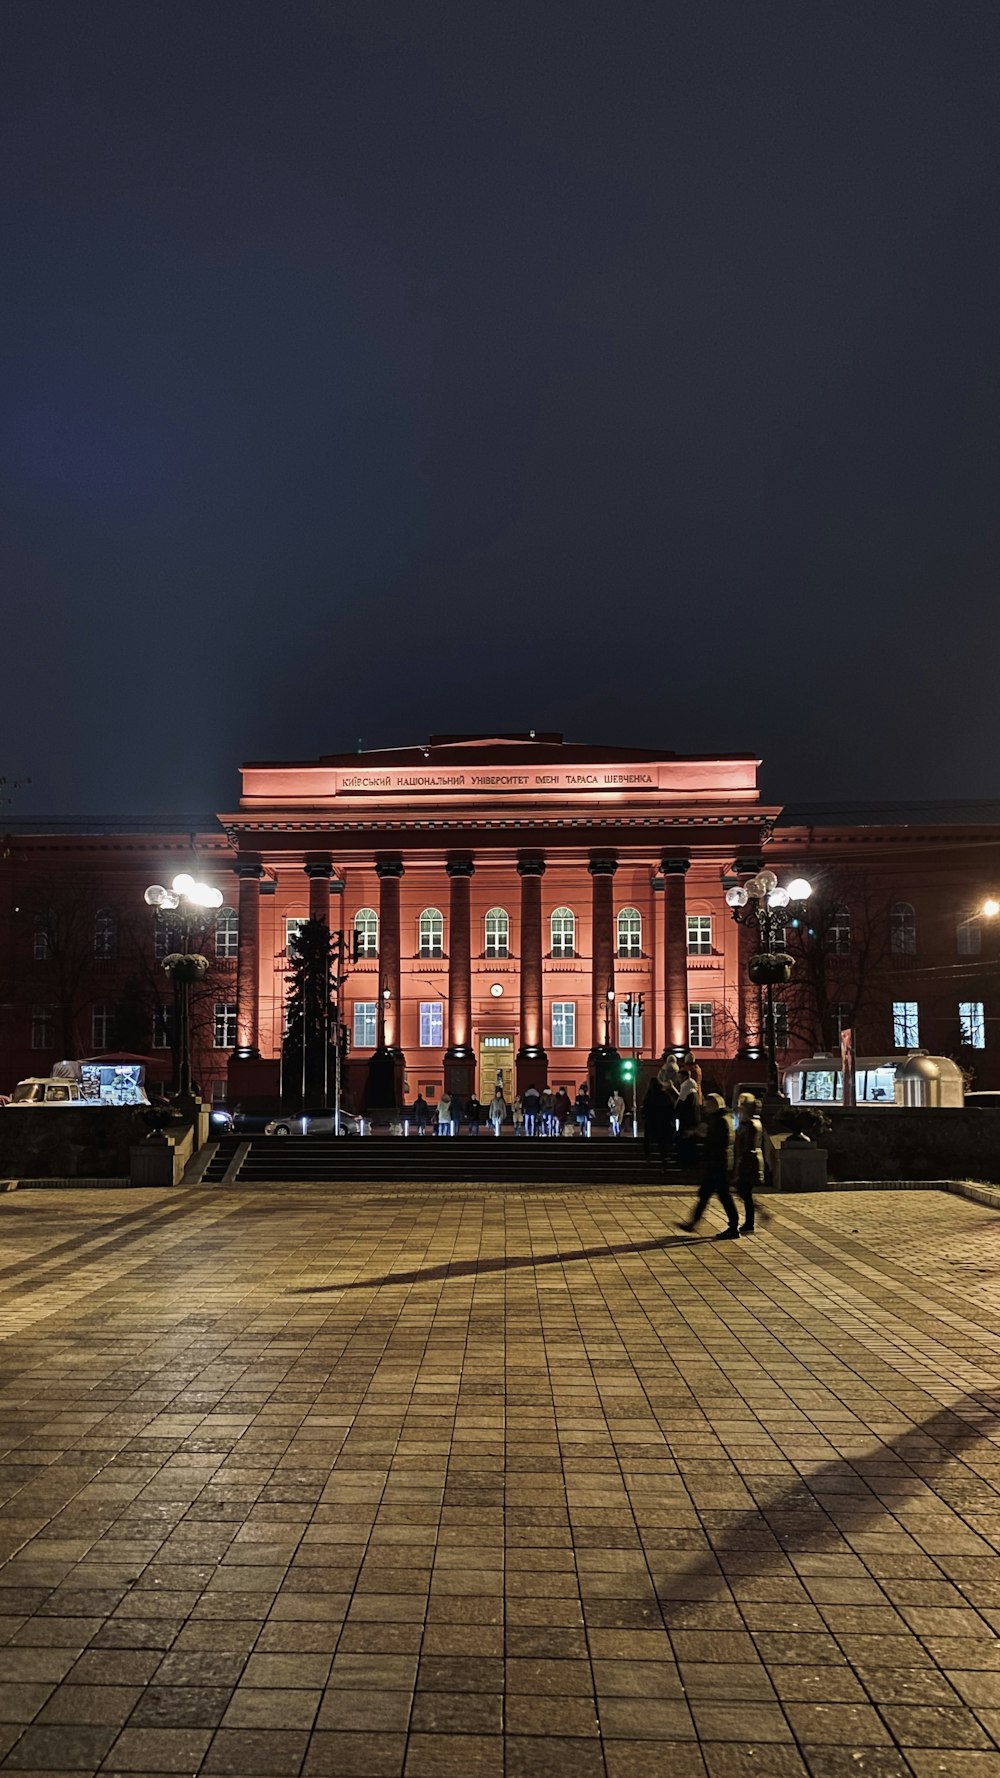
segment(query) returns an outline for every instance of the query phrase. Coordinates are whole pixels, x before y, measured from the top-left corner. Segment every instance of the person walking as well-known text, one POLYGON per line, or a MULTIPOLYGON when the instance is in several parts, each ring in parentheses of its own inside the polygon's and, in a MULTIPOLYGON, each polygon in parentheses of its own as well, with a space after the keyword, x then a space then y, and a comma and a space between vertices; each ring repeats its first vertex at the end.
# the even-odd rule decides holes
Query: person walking
POLYGON ((429 1119, 429 1105, 419 1091, 412 1108, 412 1121, 417 1135, 422 1137, 425 1133, 429 1119))
POLYGON ((482 1121, 482 1105, 474 1093, 467 1101, 465 1113, 470 1135, 478 1138, 482 1121))
POLYGON ((551 1088, 545 1086, 542 1090, 539 1101, 539 1118, 541 1134, 546 1137, 550 1137, 554 1132, 553 1094, 551 1088))
POLYGON ((625 1102, 619 1089, 615 1087, 609 1097, 608 1105, 610 1128, 613 1137, 619 1137, 621 1130, 622 1122, 625 1115, 625 1102))
POLYGON ((760 1115, 761 1105, 752 1093, 739 1094, 737 1105, 737 1121, 734 1144, 734 1184, 743 1205, 744 1219, 740 1234, 749 1235, 755 1233, 756 1217, 754 1193, 764 1182, 763 1126, 760 1115))
POLYGON ((524 1133, 528 1138, 537 1134, 541 1097, 537 1088, 533 1083, 529 1083, 523 1096, 524 1124, 524 1133))
POLYGON ((495 1137, 499 1138, 502 1127, 506 1119, 507 1108, 503 1093, 502 1087, 498 1084, 489 1108, 489 1120, 494 1132, 495 1137))
POLYGON ((512 1103, 512 1116, 515 1138, 523 1135, 525 1118, 523 1103, 521 1096, 516 1094, 512 1103))
POLYGON ((714 1238, 719 1240, 740 1238, 739 1219, 728 1181, 733 1168, 735 1132, 733 1119, 720 1094, 709 1094, 704 1102, 705 1120, 705 1133, 702 1180, 695 1208, 690 1218, 676 1225, 686 1232, 694 1232, 713 1196, 717 1196, 727 1220, 727 1228, 714 1238))
POLYGON ((580 1136, 589 1138, 591 1133, 591 1124, 593 1116, 593 1109, 589 1094, 587 1083, 582 1083, 579 1089, 573 1107, 575 1120, 580 1136))

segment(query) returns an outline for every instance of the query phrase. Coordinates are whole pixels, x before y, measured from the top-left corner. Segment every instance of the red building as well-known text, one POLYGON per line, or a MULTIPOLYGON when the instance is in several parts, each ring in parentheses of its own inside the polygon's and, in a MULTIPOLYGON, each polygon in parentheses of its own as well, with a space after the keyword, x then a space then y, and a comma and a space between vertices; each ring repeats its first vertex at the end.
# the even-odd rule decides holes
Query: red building
POLYGON ((489 1097, 496 1081, 578 1086, 601 1051, 636 1049, 647 1061, 690 1046, 717 1069, 760 1041, 759 1006, 744 969, 750 936, 729 917, 725 887, 765 862, 784 879, 803 874, 816 885, 806 927, 785 935, 798 967, 779 1009, 779 1040, 790 1055, 833 1043, 840 1024, 852 1023, 867 1054, 919 1046, 957 1057, 981 1086, 1000 1086, 994 1002, 1000 926, 977 912, 1000 884, 1000 805, 921 805, 804 811, 762 804, 753 755, 695 757, 568 744, 555 734, 433 738, 423 747, 243 767, 240 806, 191 833, 19 824, 7 835, 0 867, 0 1090, 64 1057, 120 1048, 170 1062, 170 1005, 159 959, 172 942, 168 927, 143 904, 143 889, 187 869, 221 888, 225 904, 203 942, 212 967, 194 1007, 195 1075, 205 1093, 246 1099, 277 1091, 289 934, 312 913, 345 933, 347 963, 341 1010, 351 1038, 350 1089, 360 1098, 372 1050, 383 1044, 398 1055, 405 1096, 436 1098, 446 1084, 489 1097))

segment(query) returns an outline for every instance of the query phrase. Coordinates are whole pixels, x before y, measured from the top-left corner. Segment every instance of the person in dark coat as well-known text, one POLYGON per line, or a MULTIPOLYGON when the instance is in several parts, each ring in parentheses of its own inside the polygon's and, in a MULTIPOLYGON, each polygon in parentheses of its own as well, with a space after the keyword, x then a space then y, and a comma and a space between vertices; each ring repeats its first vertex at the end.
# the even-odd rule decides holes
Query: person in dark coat
POLYGON ((541 1099, 537 1086, 532 1083, 528 1085, 523 1095, 524 1129, 525 1136, 533 1136, 537 1133, 541 1099))
POLYGON ((760 1113, 760 1102, 750 1093, 739 1094, 737 1105, 737 1121, 734 1146, 734 1177, 736 1190, 743 1204, 744 1216, 741 1235, 754 1234, 756 1220, 754 1192, 764 1184, 763 1128, 760 1113))
POLYGON ((700 1091, 694 1075, 685 1064, 681 1070, 681 1077, 675 1109, 676 1119, 678 1157, 681 1167, 692 1168, 697 1162, 697 1132, 702 1119, 702 1105, 700 1091))
POLYGON ((709 1094, 704 1101, 705 1125, 702 1180, 695 1208, 690 1219, 677 1225, 686 1232, 694 1232, 713 1195, 717 1196, 727 1220, 727 1228, 714 1238, 718 1240, 738 1238, 740 1234, 738 1213, 730 1190, 729 1181, 734 1162, 735 1123, 720 1094, 709 1094))
POLYGON ((587 1085, 583 1083, 579 1089, 574 1102, 574 1116, 581 1136, 589 1138, 591 1134, 591 1124, 593 1116, 593 1109, 587 1085))
POLYGON ((469 1132, 471 1136, 478 1137, 483 1119, 481 1103, 476 1096, 472 1095, 468 1099, 465 1109, 466 1120, 469 1126, 469 1132))
POLYGON ((571 1102, 565 1090, 562 1086, 553 1098, 552 1113, 555 1124, 555 1132, 558 1136, 562 1136, 566 1122, 572 1108, 571 1102))
POLYGON ((650 1081, 642 1103, 644 1157, 649 1162, 658 1154, 662 1160, 664 1156, 664 1131, 666 1107, 664 1090, 658 1078, 654 1076, 650 1081))
POLYGON ((429 1119, 429 1106, 422 1094, 418 1093, 412 1108, 412 1121, 419 1137, 424 1135, 429 1119))

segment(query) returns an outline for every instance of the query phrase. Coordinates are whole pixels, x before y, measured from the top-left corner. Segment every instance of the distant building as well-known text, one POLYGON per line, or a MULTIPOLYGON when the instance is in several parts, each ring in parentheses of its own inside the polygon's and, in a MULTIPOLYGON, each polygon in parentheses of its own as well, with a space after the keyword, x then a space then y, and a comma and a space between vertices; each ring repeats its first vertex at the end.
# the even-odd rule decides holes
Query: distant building
POLYGON ((436 1099, 445 1086, 489 1098, 499 1076, 508 1095, 532 1081, 575 1089, 608 1051, 655 1058, 691 1047, 708 1073, 754 1076, 736 1053, 760 1049, 760 1007, 745 974, 750 935, 730 919, 725 886, 765 862, 784 880, 804 874, 816 885, 805 930, 785 934, 798 966, 779 1008, 779 1039, 787 1057, 835 1046, 840 1025, 853 1024, 859 1054, 922 1048, 956 1057, 980 1087, 1000 1087, 1000 922, 978 916, 985 897, 1000 890, 1000 803, 784 808, 761 803, 753 755, 698 757, 577 745, 542 732, 507 736, 435 736, 426 746, 243 767, 239 807, 182 833, 131 825, 13 823, 0 857, 0 1091, 62 1058, 118 1050, 145 1054, 169 1077, 172 1008, 160 961, 173 942, 168 922, 144 906, 144 887, 187 869, 209 878, 225 895, 203 941, 212 968, 194 1003, 195 1073, 204 1093, 245 1100, 277 1091, 288 938, 311 913, 344 932, 347 963, 341 1010, 350 1038, 349 1091, 360 1102, 375 1048, 395 1053, 404 1092, 436 1099))

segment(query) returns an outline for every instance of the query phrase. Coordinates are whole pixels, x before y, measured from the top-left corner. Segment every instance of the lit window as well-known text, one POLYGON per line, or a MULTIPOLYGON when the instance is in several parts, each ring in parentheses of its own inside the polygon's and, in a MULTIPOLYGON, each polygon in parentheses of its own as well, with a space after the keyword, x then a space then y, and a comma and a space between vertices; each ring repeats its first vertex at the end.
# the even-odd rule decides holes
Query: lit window
POLYGON ((976 917, 960 921, 956 933, 958 955, 979 955, 982 947, 982 930, 981 923, 976 917))
POLYGON ((118 922, 116 914, 110 909, 102 909, 95 915, 94 930, 94 955, 96 959, 109 960, 117 956, 118 938, 118 922))
POLYGON ((214 1008, 214 1048, 219 1049, 234 1049, 237 1041, 237 1007, 235 1002, 216 1002, 214 1008))
POLYGON ((357 1049, 374 1048, 377 1042, 377 1002, 355 1002, 353 1008, 353 1047, 357 1049))
POLYGON ((307 918, 303 916, 290 916, 285 919, 285 943, 286 957, 291 954, 290 948, 297 937, 307 923, 307 918))
POLYGON ((52 1050, 55 1046, 55 1032, 54 1009, 50 1006, 33 1006, 31 1018, 31 1046, 33 1050, 52 1050))
POLYGON ((224 1105, 228 1095, 228 1084, 226 1078, 214 1078, 211 1083, 212 1104, 218 1106, 224 1105))
POLYGON ((50 938, 48 918, 45 914, 40 913, 35 915, 33 925, 33 960, 38 961, 48 960, 50 956, 50 938))
POLYGON ((622 958, 636 958, 642 955, 642 924, 640 912, 631 906, 620 910, 617 917, 617 955, 622 958))
POLYGON ((353 928, 354 933, 353 950, 354 960, 378 956, 378 915, 372 907, 358 909, 354 917, 353 928))
POLYGON ((826 949, 832 953, 841 955, 850 953, 851 944, 850 915, 847 907, 839 906, 831 910, 826 936, 826 949))
POLYGON ((711 1048, 713 1043, 713 1006, 711 1002, 689 1002, 689 1045, 692 1050, 711 1048))
POLYGON ((423 958, 441 958, 444 953, 444 924, 442 912, 435 908, 427 908, 421 914, 419 924, 419 956, 423 958))
POLYGON ((92 1047, 97 1051, 105 1050, 111 1047, 113 1042, 114 1008, 110 1003, 96 1003, 92 1010, 92 1030, 91 1035, 92 1047))
POLYGON ((559 907, 553 911, 550 920, 551 954, 554 958, 563 957, 573 957, 575 953, 575 915, 569 908, 559 907))
POLYGON ((173 1006, 160 1005, 155 1009, 153 1024, 153 1048, 158 1049, 170 1049, 174 1048, 175 1024, 175 1010, 173 1006))
POLYGON ((712 917, 708 915, 687 915, 687 951, 689 955, 707 955, 713 952, 712 917))
POLYGON ((575 1031, 576 1009, 576 1002, 553 1002, 551 1012, 552 1048, 574 1048, 576 1041, 575 1031))
POLYGON ((439 1048, 443 1046, 443 1006, 440 1001, 420 1003, 420 1047, 439 1048))
POLYGON ((911 955, 916 953, 916 926, 914 909, 910 903, 898 902, 892 905, 890 916, 890 930, 891 952, 895 955, 911 955))
POLYGON ((916 1049, 919 1044, 918 1003, 909 1001, 893 1002, 893 1046, 898 1049, 916 1049))
POLYGON ((509 916, 503 908, 491 908, 485 916, 485 955, 489 958, 507 958, 509 954, 509 916))
POLYGON ((963 1046, 978 1049, 985 1049, 986 1043, 984 1002, 964 1002, 959 1004, 960 1041, 963 1046))
POLYGON ((226 960, 235 960, 238 955, 238 914, 235 909, 223 908, 218 913, 215 926, 215 951, 218 958, 226 960))
POLYGON ((619 1000, 617 1004, 618 1014, 618 1050, 641 1050, 643 1045, 643 1013, 634 1006, 630 1012, 627 1000, 619 1000))

